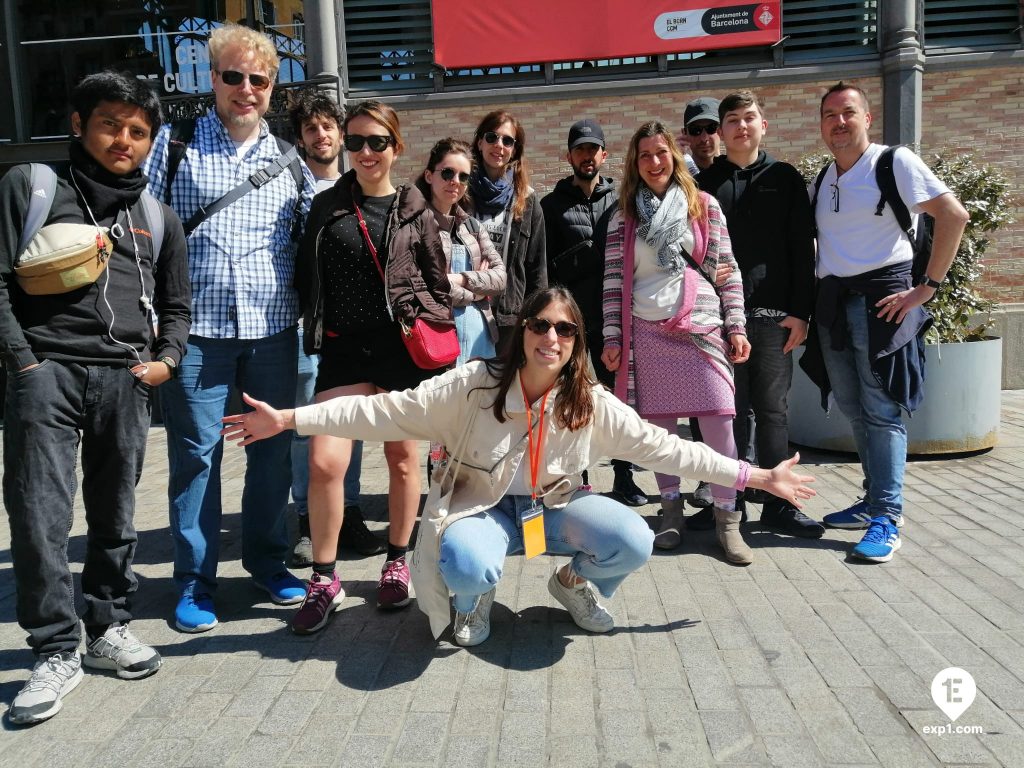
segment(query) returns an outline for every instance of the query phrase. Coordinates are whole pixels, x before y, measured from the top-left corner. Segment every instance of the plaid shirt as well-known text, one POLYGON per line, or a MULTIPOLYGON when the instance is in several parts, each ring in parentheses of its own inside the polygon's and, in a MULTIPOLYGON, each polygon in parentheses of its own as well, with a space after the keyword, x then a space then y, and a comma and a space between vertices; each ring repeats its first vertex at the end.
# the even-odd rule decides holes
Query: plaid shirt
MULTIPOLYGON (((252 191, 206 220, 188 238, 189 268, 193 299, 192 333, 202 337, 252 339, 264 338, 295 326, 298 318, 298 297, 293 285, 296 247, 291 237, 296 216, 304 223, 314 193, 315 179, 303 163, 305 182, 301 200, 297 200, 296 182, 288 168, 263 187, 252 191)), ((265 121, 261 121, 259 138, 241 159, 222 121, 213 110, 197 120, 194 135, 174 179, 170 205, 184 222, 202 205, 208 205, 280 156, 280 150, 265 121)), ((162 126, 143 168, 150 181, 149 192, 164 200, 170 125, 162 126)))

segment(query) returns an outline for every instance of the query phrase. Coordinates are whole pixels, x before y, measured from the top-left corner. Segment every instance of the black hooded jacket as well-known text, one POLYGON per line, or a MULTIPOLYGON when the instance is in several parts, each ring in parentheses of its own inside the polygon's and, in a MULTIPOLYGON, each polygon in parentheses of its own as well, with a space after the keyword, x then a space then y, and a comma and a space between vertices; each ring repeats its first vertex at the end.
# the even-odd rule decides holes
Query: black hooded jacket
POLYGON ((791 165, 774 159, 764 151, 759 151, 756 162, 745 168, 740 168, 724 156, 717 157, 711 166, 697 176, 699 188, 716 197, 726 217, 732 248, 743 277, 745 307, 779 310, 806 321, 811 317, 814 301, 814 235, 813 218, 805 182, 799 172, 791 165))
POLYGON ((588 337, 596 333, 601 338, 603 321, 601 301, 604 273, 604 243, 607 231, 607 224, 618 203, 618 192, 613 180, 602 175, 591 197, 587 199, 573 181, 573 175, 560 180, 553 191, 540 200, 544 213, 548 278, 550 285, 559 284, 569 289, 578 303, 587 323, 588 337))

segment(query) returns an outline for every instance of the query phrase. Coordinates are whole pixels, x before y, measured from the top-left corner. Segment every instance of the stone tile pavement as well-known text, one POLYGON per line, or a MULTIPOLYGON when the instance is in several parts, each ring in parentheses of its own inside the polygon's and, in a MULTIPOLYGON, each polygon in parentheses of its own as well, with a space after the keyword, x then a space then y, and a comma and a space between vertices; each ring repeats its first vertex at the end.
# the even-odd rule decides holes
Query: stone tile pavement
MULTIPOLYGON (((136 682, 90 673, 54 719, 29 730, 0 726, 0 766, 358 766, 703 766, 707 765, 846 766, 1024 765, 1024 392, 1004 392, 1001 445, 985 455, 910 464, 903 548, 889 565, 850 562, 844 553, 860 533, 831 531, 818 543, 779 537, 751 523, 746 529, 757 556, 751 568, 731 567, 720 558, 709 533, 690 535, 678 552, 657 555, 609 602, 619 627, 607 636, 591 636, 576 627, 545 591, 552 560, 511 558, 498 592, 491 639, 472 651, 431 641, 425 618, 414 609, 386 615, 372 607, 381 558, 345 559, 339 566, 349 598, 327 629, 315 637, 295 637, 285 626, 292 609, 265 604, 240 567, 239 505, 244 457, 233 445, 226 450, 221 588, 217 598, 221 625, 205 635, 179 635, 169 620, 174 603, 165 495, 167 469, 162 429, 151 430, 146 474, 139 489, 136 633, 158 647, 166 663, 157 676, 136 682), (932 701, 929 684, 940 669, 961 666, 977 679, 978 698, 954 724, 980 733, 925 734, 924 728, 949 723, 932 701)), ((16 624, 8 529, 0 530, 0 714, 20 688, 33 661, 16 624)), ((847 455, 805 455, 819 487, 808 511, 816 517, 850 503, 858 489, 858 470, 847 455)), ((365 506, 373 528, 384 528, 386 478, 379 446, 364 458, 365 506)), ((71 532, 70 557, 81 563, 85 529, 80 515, 71 532)), ((610 468, 595 471, 596 488, 610 487, 610 468)), ((653 475, 642 473, 638 482, 653 492, 653 475)), ((639 510, 654 523, 655 504, 639 510)))

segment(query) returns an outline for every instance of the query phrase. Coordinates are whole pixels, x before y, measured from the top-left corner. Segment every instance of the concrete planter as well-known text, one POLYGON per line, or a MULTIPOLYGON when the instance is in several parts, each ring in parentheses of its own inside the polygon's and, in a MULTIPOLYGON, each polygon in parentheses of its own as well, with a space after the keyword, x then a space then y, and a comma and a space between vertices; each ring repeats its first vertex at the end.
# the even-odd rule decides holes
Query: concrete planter
MULTIPOLYGON (((979 451, 994 447, 997 441, 1000 413, 1002 342, 1001 338, 990 338, 983 341, 926 346, 925 400, 923 406, 905 421, 908 431, 908 452, 912 454, 940 454, 979 451)), ((797 363, 804 350, 801 346, 796 352, 793 384, 789 397, 789 433, 791 442, 819 449, 856 452, 848 421, 834 404, 828 414, 820 408, 820 393, 797 363)))

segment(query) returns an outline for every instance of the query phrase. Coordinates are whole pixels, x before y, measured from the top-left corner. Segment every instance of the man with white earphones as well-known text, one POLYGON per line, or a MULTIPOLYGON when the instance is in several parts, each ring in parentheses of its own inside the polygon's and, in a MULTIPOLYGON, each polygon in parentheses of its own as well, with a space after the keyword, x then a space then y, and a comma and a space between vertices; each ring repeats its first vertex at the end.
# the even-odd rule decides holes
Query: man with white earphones
POLYGON ((162 122, 160 103, 148 85, 130 75, 107 71, 83 78, 72 94, 70 163, 52 170, 30 165, 15 166, 0 182, 0 265, 0 353, 8 372, 4 429, 4 501, 11 527, 11 548, 17 592, 17 617, 38 660, 30 677, 8 709, 10 723, 33 725, 59 712, 63 698, 83 680, 83 666, 135 680, 155 673, 162 663, 158 652, 132 635, 130 598, 139 585, 131 567, 138 539, 133 524, 136 485, 141 475, 150 420, 150 391, 172 378, 184 353, 192 317, 186 248, 181 222, 169 208, 145 195, 148 179, 139 169, 162 122), (81 630, 66 551, 72 523, 78 446, 82 446, 82 493, 87 519, 87 547, 81 582, 85 605, 86 652, 80 653, 81 630), (82 261, 67 266, 82 246, 82 261))

